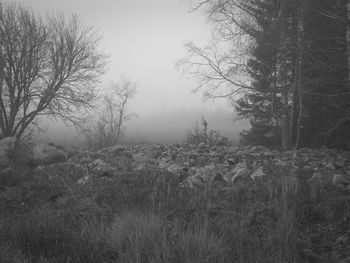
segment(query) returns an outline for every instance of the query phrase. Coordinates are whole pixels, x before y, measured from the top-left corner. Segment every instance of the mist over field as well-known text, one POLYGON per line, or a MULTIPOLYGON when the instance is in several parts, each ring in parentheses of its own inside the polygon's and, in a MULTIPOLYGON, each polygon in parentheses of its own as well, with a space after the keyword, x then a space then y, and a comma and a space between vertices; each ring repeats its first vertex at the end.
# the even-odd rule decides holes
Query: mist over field
POLYGON ((350 263, 350 0, 59 0, 6 0, 0 2, 0 263, 226 263, 350 263))
MULTIPOLYGON (((222 135, 233 141, 238 142, 239 138, 239 133, 244 129, 246 129, 250 126, 246 120, 234 120, 234 114, 230 111, 224 108, 218 107, 212 110, 198 109, 180 109, 169 111, 153 113, 136 113, 137 117, 126 124, 126 136, 122 138, 121 143, 162 143, 166 144, 171 143, 175 143, 183 141, 188 131, 193 128, 193 126, 197 121, 199 125, 203 116, 207 120, 209 129, 217 130, 222 135)), ((79 146, 83 144, 84 138, 72 127, 67 127, 64 123, 48 120, 50 121, 43 121, 45 130, 36 137, 38 140, 49 141, 65 146, 70 145, 79 146)))

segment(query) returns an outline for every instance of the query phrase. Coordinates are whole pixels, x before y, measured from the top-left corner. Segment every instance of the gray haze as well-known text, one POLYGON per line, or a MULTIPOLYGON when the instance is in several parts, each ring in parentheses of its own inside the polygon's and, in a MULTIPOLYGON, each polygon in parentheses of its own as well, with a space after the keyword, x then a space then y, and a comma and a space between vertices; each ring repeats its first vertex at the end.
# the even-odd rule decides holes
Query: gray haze
MULTIPOLYGON (((234 141, 238 141, 239 137, 238 135, 241 130, 248 127, 247 121, 242 120, 233 122, 233 115, 223 109, 217 108, 218 109, 204 110, 181 110, 170 112, 158 113, 151 115, 136 119, 127 123, 127 135, 122 139, 122 143, 164 143, 164 144, 180 142, 184 140, 186 134, 194 125, 197 120, 199 124, 203 116, 207 120, 209 129, 219 130, 220 134, 234 141)), ((66 126, 50 124, 47 128, 47 132, 40 135, 40 139, 46 141, 53 141, 59 144, 80 146, 83 142, 83 137, 78 134, 73 128, 74 127, 68 128, 66 126)))
MULTIPOLYGON (((192 122, 200 120, 203 115, 207 118, 211 127, 222 131, 222 133, 235 137, 242 125, 233 123, 233 109, 228 107, 225 101, 208 102, 204 103, 201 98, 201 94, 190 93, 196 83, 183 77, 174 68, 176 61, 183 57, 185 53, 183 46, 186 41, 192 41, 201 46, 206 45, 210 38, 210 25, 206 21, 205 14, 199 12, 189 13, 190 1, 180 0, 80 0, 16 0, 20 3, 42 13, 58 10, 66 14, 75 13, 79 16, 84 25, 91 26, 101 33, 102 39, 101 47, 110 57, 110 66, 100 87, 105 87, 123 75, 127 76, 139 86, 136 98, 129 104, 129 110, 136 113, 139 117, 128 124, 129 139, 141 141, 172 141, 183 137, 185 130, 191 128, 192 122)), ((68 141, 75 140, 72 131, 54 122, 50 122, 50 126, 45 134, 45 137, 68 141)))

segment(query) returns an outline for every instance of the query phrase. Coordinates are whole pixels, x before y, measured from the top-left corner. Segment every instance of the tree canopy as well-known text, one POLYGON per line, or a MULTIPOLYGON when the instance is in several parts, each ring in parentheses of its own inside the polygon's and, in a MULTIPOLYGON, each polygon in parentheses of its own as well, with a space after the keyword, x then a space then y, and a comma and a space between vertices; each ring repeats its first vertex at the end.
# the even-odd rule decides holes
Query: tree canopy
POLYGON ((57 13, 43 17, 31 10, 15 4, 1 3, 0 8, 0 138, 11 136, 21 137, 31 126, 35 124, 39 116, 47 116, 58 117, 66 121, 76 122, 78 117, 75 113, 85 107, 90 107, 95 95, 95 87, 100 76, 104 73, 106 64, 106 56, 98 50, 99 42, 99 37, 93 29, 82 26, 76 16, 67 17, 57 13))
POLYGON ((225 97, 231 100, 239 117, 250 119, 251 129, 242 132, 242 138, 244 143, 262 144, 289 149, 293 147, 326 145, 332 147, 349 147, 350 135, 350 97, 349 66, 350 50, 349 1, 345 0, 244 0, 208 0, 198 2, 193 11, 205 7, 214 26, 215 44, 203 50, 193 44, 187 46, 188 56, 179 63, 186 71, 199 80, 198 88, 203 89, 205 97, 225 97), (216 48, 224 43, 228 47, 224 53, 221 48, 216 48))

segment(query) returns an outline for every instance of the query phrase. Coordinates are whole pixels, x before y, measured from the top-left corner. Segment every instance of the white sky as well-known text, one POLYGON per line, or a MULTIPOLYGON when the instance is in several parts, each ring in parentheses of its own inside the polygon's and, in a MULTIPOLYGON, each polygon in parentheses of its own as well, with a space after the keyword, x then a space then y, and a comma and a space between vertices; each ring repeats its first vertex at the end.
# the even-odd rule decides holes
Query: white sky
MULTIPOLYGON (((224 118, 226 122, 231 122, 232 108, 228 108, 225 101, 209 102, 204 103, 201 98, 201 94, 194 94, 190 92, 195 86, 195 82, 189 80, 174 68, 176 61, 185 56, 185 50, 183 46, 186 41, 192 41, 200 46, 206 45, 210 37, 210 24, 206 22, 206 15, 200 12, 189 13, 190 1, 184 0, 16 0, 24 5, 31 7, 41 13, 54 10, 61 11, 67 15, 74 12, 79 16, 83 24, 94 27, 102 36, 101 46, 110 57, 109 69, 103 80, 103 85, 108 85, 113 81, 117 81, 120 75, 126 75, 139 86, 137 95, 130 105, 130 109, 138 114, 138 118, 128 125, 137 133, 148 128, 143 126, 150 119, 157 121, 157 115, 162 115, 159 120, 164 128, 172 126, 175 121, 181 122, 180 118, 185 118, 178 112, 195 112, 192 117, 188 116, 188 120, 184 126, 192 123, 206 113, 216 111, 220 112, 219 118, 224 118), (177 116, 172 120, 170 116, 177 116), (169 118, 163 117, 169 114, 169 118)), ((229 132, 230 128, 224 128, 229 132)), ((211 127, 219 129, 221 127, 211 127)), ((186 129, 191 127, 182 127, 186 129)))

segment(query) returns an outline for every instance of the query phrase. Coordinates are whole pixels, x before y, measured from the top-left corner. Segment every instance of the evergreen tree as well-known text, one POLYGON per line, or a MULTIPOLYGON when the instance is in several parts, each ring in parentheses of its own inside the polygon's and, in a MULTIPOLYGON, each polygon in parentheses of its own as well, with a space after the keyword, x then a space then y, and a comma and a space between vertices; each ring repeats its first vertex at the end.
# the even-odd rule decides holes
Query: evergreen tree
POLYGON ((236 109, 240 116, 250 117, 251 123, 251 129, 242 133, 244 141, 255 144, 268 144, 276 146, 281 145, 285 150, 290 147, 284 140, 289 137, 290 145, 298 146, 300 137, 300 146, 313 146, 326 145, 332 147, 346 147, 346 143, 350 141, 350 102, 348 80, 349 72, 347 46, 347 0, 315 0, 309 1, 295 0, 273 1, 269 0, 259 1, 250 0, 249 5, 253 27, 249 30, 254 44, 251 53, 251 58, 248 63, 252 89, 241 99, 236 103, 236 109), (289 134, 286 134, 286 128, 289 124, 289 134), (280 9, 285 2, 285 10, 280 9))
POLYGON ((234 100, 235 109, 239 116, 251 120, 251 129, 242 132, 242 138, 245 143, 262 144, 281 148, 287 150, 293 147, 326 145, 332 147, 345 146, 350 140, 350 54, 349 49, 350 43, 349 20, 350 0, 207 0, 200 3, 198 7, 209 5, 209 15, 216 25, 214 28, 224 41, 231 41, 233 48, 232 55, 217 56, 219 50, 214 50, 210 53, 195 47, 189 50, 192 56, 183 63, 195 70, 193 75, 201 79, 199 88, 206 86, 212 89, 205 93, 214 97, 226 97, 234 100), (235 48, 244 50, 248 59, 238 63, 235 48), (214 96, 211 91, 220 92, 223 86, 230 91, 222 96, 214 96), (236 47, 241 37, 248 42, 248 47, 236 47), (236 77, 243 71, 249 76, 241 78, 236 77), (244 94, 234 98, 241 90, 244 94))
POLYGON ((346 0, 310 0, 306 6, 304 23, 305 39, 304 62, 302 66, 302 71, 303 75, 302 79, 304 108, 304 115, 302 125, 302 145, 309 146, 316 146, 322 144, 329 146, 346 146, 346 142, 350 140, 350 125, 349 121, 350 107, 350 100, 348 82, 348 69, 346 37, 347 35, 347 15, 346 0))
POLYGON ((237 101, 235 108, 239 116, 246 117, 250 119, 251 126, 250 130, 241 132, 242 138, 244 142, 256 144, 273 145, 280 144, 276 141, 279 136, 279 130, 277 126, 277 107, 281 105, 277 102, 276 82, 278 39, 278 35, 276 23, 277 14, 274 6, 271 1, 269 3, 249 1, 246 6, 254 16, 254 23, 246 23, 245 27, 254 41, 250 53, 251 57, 248 62, 249 73, 252 80, 251 85, 254 88, 242 98, 237 101))
POLYGON ((245 141, 256 144, 269 144, 275 146, 281 146, 285 149, 289 149, 292 141, 291 137, 292 133, 290 129, 291 107, 290 102, 292 94, 293 71, 293 66, 292 62, 294 53, 292 33, 292 18, 294 7, 291 1, 284 0, 277 4, 273 0, 257 1, 251 0, 245 4, 245 9, 249 10, 249 21, 254 21, 246 24, 247 29, 253 41, 248 68, 252 82, 251 83, 252 90, 242 98, 237 101, 236 110, 240 116, 249 117, 251 124, 251 130, 242 132, 242 136, 245 141))

